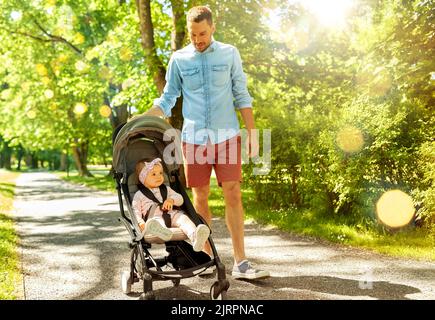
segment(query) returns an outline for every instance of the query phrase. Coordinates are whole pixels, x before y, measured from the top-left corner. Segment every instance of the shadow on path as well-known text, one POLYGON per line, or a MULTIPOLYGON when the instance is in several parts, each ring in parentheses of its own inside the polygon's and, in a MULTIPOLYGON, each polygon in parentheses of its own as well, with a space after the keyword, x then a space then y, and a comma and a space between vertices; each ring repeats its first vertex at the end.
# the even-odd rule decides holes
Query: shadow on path
MULTIPOLYGON (((406 295, 422 292, 417 288, 410 286, 382 281, 375 281, 371 282, 328 276, 297 276, 293 277, 273 277, 269 279, 261 281, 250 281, 249 283, 257 288, 243 293, 243 299, 254 299, 257 290, 269 290, 271 289, 280 291, 294 292, 294 299, 298 299, 297 291, 301 290, 319 293, 324 293, 330 295, 335 295, 339 298, 344 299, 347 297, 368 297, 383 300, 389 299, 402 300, 407 300, 406 295)), ((280 299, 280 294, 277 294, 275 298, 280 299)))

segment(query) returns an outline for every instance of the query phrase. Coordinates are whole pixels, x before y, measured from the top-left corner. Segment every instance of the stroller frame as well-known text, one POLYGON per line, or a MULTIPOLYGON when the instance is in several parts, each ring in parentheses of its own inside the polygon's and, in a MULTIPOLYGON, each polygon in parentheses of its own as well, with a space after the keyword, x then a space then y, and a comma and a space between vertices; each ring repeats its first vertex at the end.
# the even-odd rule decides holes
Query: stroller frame
MULTIPOLYGON (((194 252, 191 246, 183 240, 171 240, 164 243, 168 254, 162 257, 154 258, 150 251, 153 243, 147 242, 138 225, 135 213, 133 212, 131 194, 128 186, 130 173, 125 164, 124 154, 117 152, 116 144, 123 144, 126 149, 133 138, 140 138, 154 147, 155 153, 162 159, 162 151, 165 146, 159 139, 161 132, 149 132, 143 139, 143 132, 137 129, 142 125, 149 126, 156 125, 161 129, 172 129, 163 119, 152 116, 140 116, 127 123, 120 125, 113 133, 114 151, 114 169, 113 176, 115 180, 121 216, 117 219, 124 224, 130 236, 128 246, 131 251, 130 256, 130 269, 121 273, 121 285, 124 293, 130 293, 132 284, 143 279, 143 292, 140 297, 141 300, 153 300, 157 297, 153 291, 153 282, 171 280, 176 287, 180 284, 181 279, 193 277, 202 273, 211 266, 216 266, 217 274, 217 279, 210 288, 210 296, 212 300, 219 299, 226 299, 226 295, 230 282, 226 279, 225 266, 220 260, 210 232, 208 240, 212 249, 213 259, 203 252, 194 252), (170 263, 175 271, 165 271, 161 269, 170 263), (127 142, 122 142, 118 139, 126 138, 127 142), (126 211, 130 214, 127 217, 126 211)), ((180 181, 179 167, 168 168, 163 160, 161 163, 168 178, 170 187, 182 195, 184 201, 181 208, 197 226, 199 223, 207 224, 203 218, 197 213, 180 181)))

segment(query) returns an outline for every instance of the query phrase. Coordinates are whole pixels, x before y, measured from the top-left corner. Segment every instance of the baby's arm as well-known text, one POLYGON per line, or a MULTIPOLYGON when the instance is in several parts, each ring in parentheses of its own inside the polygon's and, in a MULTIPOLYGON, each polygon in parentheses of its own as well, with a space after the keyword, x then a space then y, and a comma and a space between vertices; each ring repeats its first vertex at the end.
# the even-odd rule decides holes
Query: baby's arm
POLYGON ((142 232, 146 224, 143 218, 144 218, 146 214, 150 207, 153 203, 152 201, 144 196, 139 192, 140 193, 136 193, 133 199, 132 203, 132 207, 135 214, 137 218, 138 224, 142 232))
POLYGON ((171 188, 168 185, 167 190, 168 188, 168 194, 167 199, 173 199, 174 203, 172 204, 176 206, 180 206, 182 205, 184 201, 182 195, 176 192, 171 188))

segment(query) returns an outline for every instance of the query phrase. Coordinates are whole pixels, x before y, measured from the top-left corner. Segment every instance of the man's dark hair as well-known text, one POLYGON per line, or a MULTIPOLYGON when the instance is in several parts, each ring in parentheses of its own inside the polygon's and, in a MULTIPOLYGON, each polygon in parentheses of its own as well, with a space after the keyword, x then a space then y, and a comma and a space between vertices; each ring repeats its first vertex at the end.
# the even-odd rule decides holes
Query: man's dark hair
POLYGON ((197 7, 193 7, 188 11, 187 16, 187 21, 198 23, 204 20, 208 20, 207 21, 210 26, 213 25, 212 11, 208 7, 204 6, 195 6, 197 7))

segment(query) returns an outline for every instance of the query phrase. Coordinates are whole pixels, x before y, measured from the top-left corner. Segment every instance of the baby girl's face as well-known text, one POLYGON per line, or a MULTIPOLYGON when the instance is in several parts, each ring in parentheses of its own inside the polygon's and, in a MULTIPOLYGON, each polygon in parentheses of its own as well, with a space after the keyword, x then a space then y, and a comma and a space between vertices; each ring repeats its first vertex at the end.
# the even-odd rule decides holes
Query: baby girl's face
POLYGON ((144 185, 149 188, 156 188, 160 186, 164 181, 163 169, 161 165, 157 164, 149 172, 146 178, 145 177, 144 185))

